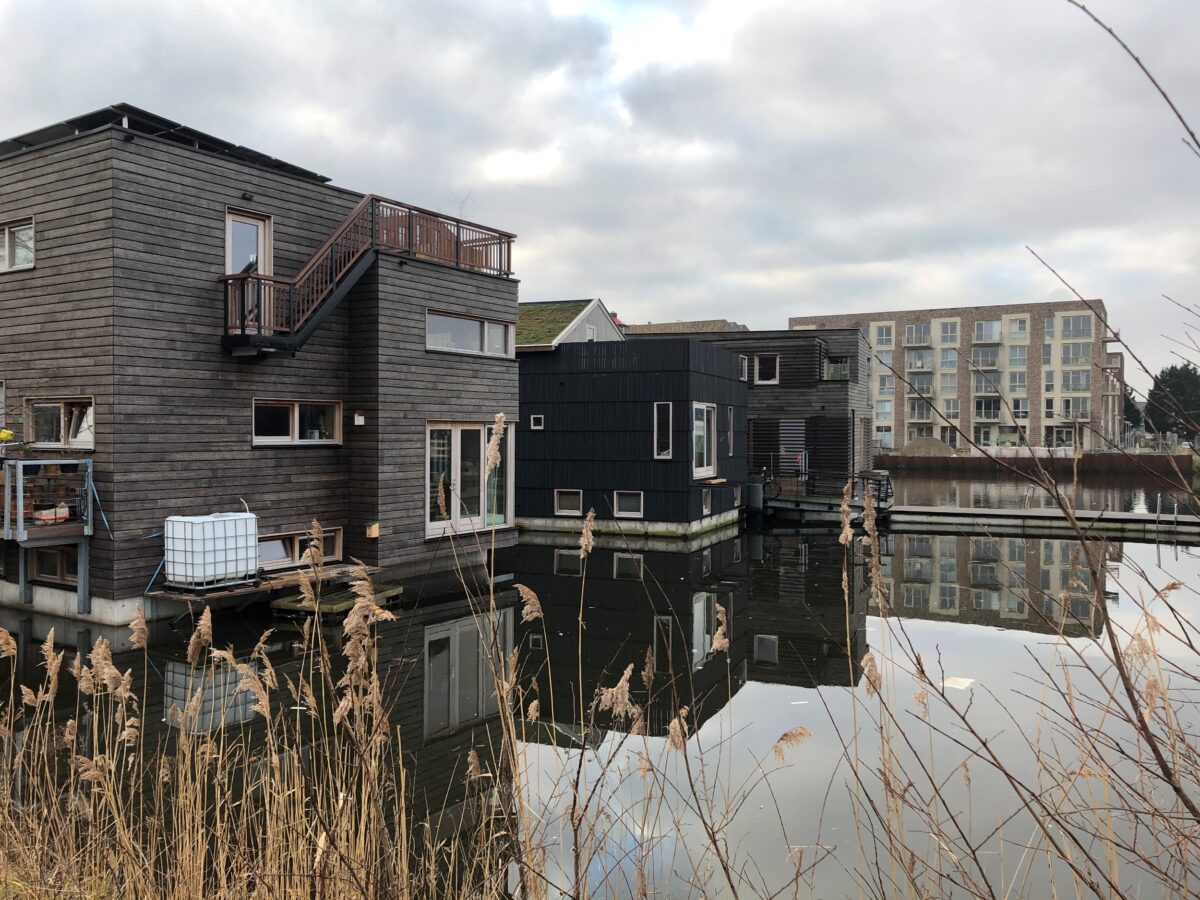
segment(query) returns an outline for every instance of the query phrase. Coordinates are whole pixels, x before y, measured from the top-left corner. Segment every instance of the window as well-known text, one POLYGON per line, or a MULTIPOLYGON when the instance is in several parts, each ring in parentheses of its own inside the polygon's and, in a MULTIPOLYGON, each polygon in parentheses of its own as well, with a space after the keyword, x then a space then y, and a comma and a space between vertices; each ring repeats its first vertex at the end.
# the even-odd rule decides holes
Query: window
POLYGON ((1083 315, 1062 316, 1062 324, 1061 337, 1065 339, 1092 338, 1092 332, 1091 315, 1083 315))
POLYGON ((619 580, 643 580, 643 554, 624 553, 618 552, 613 555, 613 578, 619 580))
POLYGON ((906 352, 906 368, 909 370, 927 370, 933 368, 933 362, 934 358, 932 349, 911 349, 906 352))
POLYGON ((727 456, 732 457, 734 454, 734 408, 730 405, 727 409, 727 456))
POLYGON ((998 398, 980 398, 975 400, 975 405, 974 418, 977 420, 998 420, 1000 415, 1000 402, 998 398))
POLYGON ((938 577, 940 581, 947 582, 957 582, 957 566, 956 559, 944 559, 939 561, 938 566, 938 577))
POLYGON ((1028 335, 1028 319, 1024 318, 1015 318, 1010 320, 1009 325, 1009 335, 1010 339, 1025 340, 1028 335))
POLYGON ((1049 316, 1045 321, 1045 338, 1052 339, 1055 337, 1055 319, 1053 316, 1049 316))
POLYGON ((929 323, 920 323, 906 325, 905 338, 906 345, 913 346, 925 345, 930 343, 930 327, 929 323))
POLYGON ((875 405, 875 419, 890 420, 893 415, 893 400, 878 400, 875 405))
POLYGON ((643 493, 639 491, 615 491, 613 503, 614 516, 618 518, 643 518, 643 493))
POLYGON ((593 324, 586 324, 585 331, 586 342, 594 342, 597 338, 597 327, 593 324))
POLYGON ((555 515, 562 516, 583 516, 583 508, 582 491, 575 489, 555 489, 554 494, 554 507, 555 515))
POLYGON ((704 549, 701 554, 701 574, 704 578, 712 575, 712 547, 704 549))
POLYGON ((5 386, 5 382, 0 379, 0 429, 4 428, 6 424, 6 409, 5 386))
POLYGON ((289 444, 339 444, 341 440, 341 403, 271 400, 254 400, 253 405, 253 444, 257 446, 289 444))
POLYGON ((1090 397, 1066 397, 1061 399, 1061 408, 1063 417, 1071 419, 1086 420, 1090 419, 1090 397))
POLYGON ((744 382, 748 381, 748 357, 745 355, 739 355, 739 366, 740 380, 744 382))
POLYGON ((948 446, 956 448, 957 444, 958 430, 953 426, 939 426, 939 439, 948 446))
POLYGON ((953 372, 949 372, 940 374, 939 381, 939 392, 943 394, 953 394, 957 393, 957 374, 953 372))
POLYGON ((827 380, 834 381, 838 381, 849 380, 850 375, 849 366, 849 358, 846 356, 829 356, 827 360, 827 380))
POLYGON ((0 272, 33 267, 35 261, 34 248, 34 226, 32 218, 0 225, 0 272))
POLYGON ((754 651, 755 662, 774 665, 778 664, 778 635, 755 634, 754 651))
POLYGON ((496 714, 499 710, 493 673, 499 669, 512 647, 512 609, 503 609, 425 628, 424 636, 424 676, 425 737, 429 737, 453 731, 496 714))
POLYGON ((929 421, 932 417, 932 406, 928 400, 922 399, 909 399, 907 406, 907 418, 911 421, 929 421))
POLYGON ((880 375, 878 378, 878 395, 882 397, 889 396, 893 396, 895 391, 895 375, 880 375))
POLYGON ((709 404, 693 403, 693 473, 695 478, 715 476, 716 438, 715 418, 716 410, 715 405, 709 404))
MULTIPOLYGON (((740 509, 743 503, 742 494, 742 487, 739 485, 735 485, 733 491, 733 504, 735 509, 740 509)), ((736 544, 736 550, 740 555, 740 542, 736 544)), ((735 562, 741 560, 735 558, 735 562)))
POLYGON ((755 356, 755 384, 779 384, 779 354, 763 354, 755 356))
POLYGON ((31 547, 26 550, 27 555, 26 560, 30 580, 53 584, 75 586, 78 580, 78 566, 77 547, 73 545, 46 547, 31 547))
POLYGON ((1045 400, 1044 416, 1048 418, 1053 417, 1055 413, 1055 407, 1054 398, 1048 396, 1045 400))
POLYGON ((975 322, 974 329, 974 340, 977 342, 998 343, 1001 339, 1001 320, 984 320, 975 322))
POLYGON ((1090 392, 1091 388, 1090 378, 1091 374, 1090 369, 1078 369, 1074 370, 1064 370, 1062 380, 1062 390, 1065 392, 1090 392))
POLYGON ((712 514, 712 490, 709 488, 704 488, 701 493, 702 509, 702 514, 706 516, 712 514))
POLYGON ((1013 398, 1011 406, 1014 419, 1029 419, 1029 402, 1028 398, 1013 398))
POLYGON ((671 459, 673 451, 672 442, 672 412, 673 408, 671 402, 654 402, 654 459, 671 459))
POLYGON ((27 420, 31 445, 40 447, 74 449, 94 449, 94 432, 93 403, 91 399, 45 400, 30 400, 28 405, 27 420))
POLYGON ((1009 393, 1025 393, 1027 386, 1027 373, 1024 371, 1009 371, 1009 393))
POLYGON ((875 357, 879 364, 890 371, 893 367, 894 352, 891 350, 883 350, 876 353, 875 357))
POLYGON ((958 419, 960 414, 960 405, 958 399, 947 399, 943 401, 944 403, 944 411, 946 419, 958 419))
POLYGON ((957 609, 958 599, 958 586, 955 584, 944 584, 939 586, 939 595, 938 608, 941 610, 953 610, 957 609))
POLYGON ((507 429, 500 450, 500 465, 489 473, 486 469, 486 450, 493 428, 485 423, 430 423, 427 427, 427 446, 426 537, 435 537, 447 534, 476 531, 511 524, 513 496, 512 483, 512 429, 507 429))
MULTIPOLYGON (((260 569, 271 570, 287 568, 307 563, 304 557, 310 542, 308 532, 292 532, 287 533, 260 535, 258 542, 259 563, 260 569)), ((341 528, 325 528, 323 532, 324 562, 336 562, 342 559, 342 543, 343 533, 341 528)))
POLYGON ((902 602, 905 607, 910 608, 927 608, 929 600, 929 585, 905 584, 903 588, 902 602))
POLYGON ((530 430, 544 430, 544 415, 530 415, 530 430))
POLYGON ((918 373, 910 375, 909 380, 908 395, 912 395, 929 396, 933 391, 933 377, 932 373, 918 373))
POLYGON ((1009 368, 1025 368, 1027 364, 1027 346, 1023 345, 1009 347, 1009 368))
POLYGON ((907 433, 909 442, 915 440, 922 438, 933 438, 933 425, 913 425, 908 428, 907 433))
POLYGON ((976 610, 987 611, 999 611, 1000 605, 999 591, 989 590, 973 589, 972 593, 973 605, 976 610))
POLYGON ((1044 344, 1042 350, 1042 366, 1050 365, 1052 362, 1052 344, 1044 344))
POLYGON ((957 559, 957 539, 954 537, 938 537, 938 556, 942 559, 957 559))
POLYGON ((1053 370, 1044 370, 1044 391, 1051 394, 1055 389, 1055 378, 1053 370))
POLYGON ((980 372, 975 372, 973 375, 973 393, 978 394, 993 394, 998 393, 998 375, 980 372))
MULTIPOLYGON (((1051 540, 1043 540, 1041 543, 1041 562, 1046 565, 1052 565, 1054 562, 1054 556, 1055 542, 1051 540)), ((1049 584, 1045 584, 1044 587, 1049 587, 1049 584)))
POLYGON ((1061 360, 1063 365, 1080 365, 1089 364, 1091 360, 1091 343, 1068 343, 1062 345, 1062 356, 1061 360))
POLYGON ((887 347, 891 347, 893 342, 893 325, 878 325, 875 330, 875 346, 879 348, 887 347))
POLYGON ((454 352, 498 356, 511 356, 510 341, 511 326, 506 323, 493 322, 474 318, 448 315, 427 311, 426 349, 454 352))
POLYGON ((881 449, 889 449, 893 448, 893 431, 892 426, 877 426, 875 428, 875 443, 881 449))
POLYGON ((948 322, 942 322, 940 326, 941 336, 941 343, 946 344, 954 344, 958 342, 958 321, 950 321, 948 322))
POLYGON ((977 368, 986 369, 993 369, 998 367, 998 348, 994 347, 973 347, 971 355, 972 365, 977 368))
POLYGON ((1008 539, 1008 555, 1011 562, 1024 562, 1026 559, 1026 542, 1021 539, 1008 539))
POLYGON ((578 550, 574 549, 555 549, 554 554, 554 574, 571 577, 582 577, 583 571, 583 559, 578 550))
POLYGON ((949 349, 942 349, 940 359, 940 369, 947 371, 953 371, 957 369, 957 362, 958 354, 956 349, 951 348, 949 349))

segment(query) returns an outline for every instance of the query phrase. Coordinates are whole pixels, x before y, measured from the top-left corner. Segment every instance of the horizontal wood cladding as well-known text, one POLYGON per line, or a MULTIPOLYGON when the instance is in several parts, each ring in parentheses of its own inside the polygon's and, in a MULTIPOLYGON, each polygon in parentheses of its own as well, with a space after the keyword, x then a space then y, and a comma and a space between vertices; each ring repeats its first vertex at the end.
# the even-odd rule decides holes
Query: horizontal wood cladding
POLYGON ((424 349, 427 308, 516 322, 517 282, 384 254, 296 357, 280 353, 258 360, 234 359, 220 349, 225 316, 219 277, 225 273, 226 214, 232 208, 271 217, 274 274, 291 276, 319 248, 361 198, 355 193, 140 135, 130 143, 107 131, 0 161, 5 191, 0 200, 0 222, 32 215, 37 221, 37 268, 0 275, 0 318, 7 339, 0 374, 7 387, 9 425, 29 396, 90 396, 96 398, 96 478, 117 546, 100 527, 92 543, 92 588, 99 598, 140 595, 161 559, 164 517, 249 508, 259 516, 260 533, 303 531, 313 519, 345 529, 345 552, 386 567, 418 561, 430 569, 455 565, 446 542, 426 542, 424 535, 425 428, 427 419, 491 422, 496 412, 517 414, 517 362, 434 353, 424 349), (342 402, 342 446, 252 446, 253 401, 257 398, 342 402), (382 538, 366 539, 365 528, 378 520, 382 538), (354 413, 363 413, 366 425, 354 426, 354 413))
POLYGON ((691 522, 702 518, 702 491, 712 491, 711 515, 733 509, 733 484, 743 483, 746 469, 746 388, 739 379, 737 357, 710 345, 682 340, 562 344, 554 351, 521 354, 521 419, 518 431, 517 515, 527 517, 554 517, 554 489, 583 490, 584 510, 594 508, 599 518, 613 518, 613 491, 643 491, 643 521, 691 522), (732 484, 709 486, 694 478, 692 455, 693 403, 716 404, 716 476, 732 484), (671 402, 671 458, 655 459, 654 404, 671 402), (530 418, 543 416, 543 429, 530 429, 530 418), (732 444, 728 428, 729 409, 733 410, 732 444))

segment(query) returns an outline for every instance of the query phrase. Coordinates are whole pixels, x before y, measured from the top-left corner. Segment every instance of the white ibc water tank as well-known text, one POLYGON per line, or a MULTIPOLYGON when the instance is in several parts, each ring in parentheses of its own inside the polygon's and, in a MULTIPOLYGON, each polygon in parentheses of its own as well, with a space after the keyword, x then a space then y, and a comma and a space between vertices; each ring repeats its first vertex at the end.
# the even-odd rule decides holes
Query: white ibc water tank
POLYGON ((165 557, 165 577, 168 584, 184 587, 211 587, 245 582, 255 578, 259 567, 257 516, 246 511, 198 516, 171 516, 166 519, 164 531, 165 557))

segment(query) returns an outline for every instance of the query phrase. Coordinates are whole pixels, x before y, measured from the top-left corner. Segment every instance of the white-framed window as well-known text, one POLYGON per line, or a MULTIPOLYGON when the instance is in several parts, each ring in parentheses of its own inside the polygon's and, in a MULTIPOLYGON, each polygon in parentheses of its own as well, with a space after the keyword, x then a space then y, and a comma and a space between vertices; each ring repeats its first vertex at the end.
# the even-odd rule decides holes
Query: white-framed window
POLYGON ((32 268, 35 263, 34 223, 32 217, 0 225, 0 272, 32 268))
MULTIPOLYGON (((303 556, 309 547, 310 539, 308 531, 260 535, 258 542, 259 560, 260 568, 267 570, 285 569, 307 563, 303 556)), ((343 530, 339 527, 323 529, 324 562, 340 562, 343 557, 343 530)))
POLYGON ((530 430, 544 430, 544 415, 540 414, 530 415, 530 430))
POLYGON ((613 510, 615 518, 642 518, 644 498, 642 491, 614 491, 613 500, 613 510))
POLYGON ((997 347, 992 346, 972 347, 972 366, 983 369, 990 368, 997 368, 999 355, 997 347))
POLYGON ((253 419, 252 442, 255 446, 306 444, 338 445, 342 440, 342 406, 340 402, 328 402, 312 400, 294 400, 254 399, 253 404, 253 419))
POLYGON ((31 398, 27 403, 26 421, 27 425, 26 440, 35 447, 89 450, 94 448, 94 401, 90 398, 52 399, 31 398))
POLYGON ((711 514, 712 510, 712 490, 709 488, 704 488, 701 493, 702 507, 702 514, 707 516, 711 514))
POLYGON ((944 321, 940 323, 941 336, 941 343, 946 344, 956 344, 958 341, 958 321, 944 321))
POLYGON ((427 323, 426 344, 427 350, 501 357, 512 357, 514 349, 511 342, 512 328, 510 324, 471 317, 447 314, 427 310, 427 323))
POLYGON ((1009 393, 1025 393, 1027 388, 1027 372, 1023 371, 1009 371, 1009 393))
POLYGON ((876 425, 874 431, 876 444, 882 449, 891 449, 893 446, 893 431, 892 426, 882 426, 876 425))
POLYGON ((273 271, 272 264, 272 221, 270 217, 246 211, 228 209, 226 228, 226 273, 231 274, 251 274, 271 275, 273 271))
POLYGON ((893 396, 895 392, 895 375, 880 375, 878 378, 878 388, 877 392, 879 397, 893 396))
POLYGON ((754 651, 755 662, 768 664, 777 665, 779 660, 778 651, 778 635, 755 634, 754 651))
POLYGON ((493 430, 490 423, 452 423, 428 422, 426 448, 426 536, 431 538, 454 533, 472 532, 511 525, 513 517, 513 429, 506 429, 500 448, 500 463, 492 472, 486 472, 486 449, 493 430))
POLYGON ((734 454, 734 408, 730 405, 727 409, 727 456, 732 457, 734 454))
POLYGON ((880 350, 875 353, 875 359, 882 367, 886 368, 890 371, 893 367, 894 357, 894 350, 880 350))
POLYGON ((1086 420, 1090 419, 1090 397, 1084 396, 1079 396, 1075 397, 1064 397, 1061 401, 1061 409, 1063 417, 1070 419, 1086 420))
POLYGON ((583 571, 583 560, 578 549, 555 549, 554 554, 554 574, 571 577, 582 577, 583 571))
POLYGON ((893 325, 877 325, 875 331, 875 347, 879 348, 890 347, 893 343, 893 325))
POLYGON ((939 379, 939 393, 944 395, 957 393, 957 373, 953 372, 945 372, 940 374, 939 379))
POLYGON ((1051 418, 1055 415, 1055 402, 1053 397, 1046 397, 1044 403, 1044 417, 1051 418))
POLYGON ((616 552, 613 556, 613 579, 618 580, 643 580, 644 568, 642 554, 616 552))
POLYGON ((513 613, 512 609, 502 609, 426 627, 424 634, 424 682, 425 738, 448 733, 497 714, 500 708, 495 693, 494 672, 502 665, 512 647, 513 613))
POLYGON ((877 400, 875 406, 875 418, 881 420, 890 420, 893 416, 893 400, 877 400))
POLYGON ((672 431, 673 407, 671 402, 654 402, 653 416, 654 454, 654 459, 671 459, 673 454, 673 440, 672 431))
POLYGON ((974 323, 974 341, 981 342, 995 343, 1000 341, 1002 331, 1001 320, 981 320, 974 323))
POLYGON ((583 509, 582 490, 574 489, 554 489, 554 510, 556 516, 583 516, 583 509))
POLYGON ((1044 326, 1045 338, 1052 339, 1055 337, 1055 317, 1052 315, 1046 318, 1044 326))
POLYGON ((1044 366, 1052 364, 1052 344, 1043 344, 1042 351, 1042 365, 1044 366))
POLYGON ((748 381, 749 374, 749 360, 747 355, 739 355, 739 374, 740 380, 744 382, 748 381))
POLYGON ((1044 392, 1049 393, 1054 392, 1055 388, 1055 376, 1053 370, 1044 370, 1044 392))
POLYGON ((585 334, 586 342, 595 342, 597 338, 597 327, 593 324, 586 324, 585 329, 585 334))
POLYGON ((1089 364, 1091 360, 1091 343, 1083 342, 1085 343, 1064 343, 1062 346, 1062 352, 1061 361, 1063 365, 1080 365, 1089 364))
POLYGON ((755 384, 762 385, 776 385, 780 383, 779 372, 779 354, 756 354, 755 359, 755 384))
POLYGON ((932 370, 934 363, 933 349, 910 349, 906 351, 906 367, 909 371, 916 370, 932 370))
POLYGON ((1012 318, 1009 323, 1009 335, 1010 339, 1015 339, 1022 340, 1027 338, 1028 334, 1028 318, 1012 318))
POLYGON ((1062 322, 1061 337, 1065 339, 1092 338, 1092 318, 1090 314, 1082 315, 1063 315, 1062 322))
POLYGON ((948 398, 943 401, 945 418, 950 419, 958 419, 960 414, 960 400, 953 398, 948 398))
POLYGON ((1016 345, 1009 347, 1009 368, 1024 368, 1027 364, 1027 345, 1016 345))
POLYGON ((1064 370, 1062 374, 1062 390, 1065 392, 1090 392, 1091 388, 1091 369, 1075 369, 1073 370, 1064 370))
POLYGON ((955 371, 957 367, 958 351, 954 348, 943 348, 940 354, 940 369, 949 372, 955 371))
POLYGON ((1013 416, 1014 419, 1029 419, 1029 398, 1013 398, 1011 404, 1013 416))
POLYGON ((906 324, 905 342, 907 346, 920 345, 925 345, 930 343, 930 323, 906 324))
POLYGON ((695 478, 710 477, 715 475, 716 444, 716 408, 715 404, 693 403, 693 474, 695 478))

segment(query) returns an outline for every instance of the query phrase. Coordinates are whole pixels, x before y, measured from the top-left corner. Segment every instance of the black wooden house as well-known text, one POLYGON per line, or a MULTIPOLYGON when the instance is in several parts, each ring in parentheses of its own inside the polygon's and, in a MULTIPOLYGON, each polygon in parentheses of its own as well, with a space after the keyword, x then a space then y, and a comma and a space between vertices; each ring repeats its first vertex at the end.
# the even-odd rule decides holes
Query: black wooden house
POLYGON ((152 617, 181 611, 156 573, 164 555, 164 517, 250 510, 257 514, 261 584, 284 585, 306 547, 305 534, 314 518, 324 525, 330 572, 353 557, 396 576, 455 565, 444 544, 458 534, 500 528, 499 544, 514 540, 512 435, 501 448, 503 462, 489 474, 484 457, 495 414, 517 414, 517 284, 510 269, 513 235, 413 206, 332 186, 324 176, 126 105, 117 105, 0 143, 0 428, 15 431, 5 467, 4 541, 0 543, 0 602, 124 623, 141 603, 152 617))
POLYGON ((520 420, 517 443, 518 481, 516 495, 518 527, 536 530, 579 530, 588 511, 595 510, 596 530, 668 536, 688 536, 737 521, 742 506, 746 464, 746 385, 740 380, 737 355, 699 341, 670 339, 654 341, 562 343, 554 351, 520 353, 520 420))

